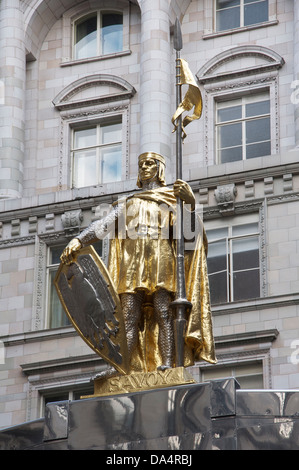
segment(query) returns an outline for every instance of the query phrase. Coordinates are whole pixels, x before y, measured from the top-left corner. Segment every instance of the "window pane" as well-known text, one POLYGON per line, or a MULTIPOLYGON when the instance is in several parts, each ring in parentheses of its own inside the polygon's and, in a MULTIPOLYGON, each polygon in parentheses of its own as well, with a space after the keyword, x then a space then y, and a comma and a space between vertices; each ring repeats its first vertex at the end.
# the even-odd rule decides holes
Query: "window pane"
POLYGON ((73 179, 73 186, 78 188, 87 186, 96 185, 98 182, 98 175, 96 157, 96 150, 87 150, 81 151, 74 152, 73 179))
POLYGON ((261 362, 254 364, 245 364, 241 366, 236 365, 236 366, 233 365, 229 366, 225 365, 221 367, 213 367, 202 370, 202 380, 205 381, 222 378, 235 377, 239 383, 242 389, 263 389, 263 367, 261 362))
POLYGON ((216 9, 222 9, 231 7, 240 5, 240 0, 217 0, 216 5, 216 9))
POLYGON ((218 122, 224 122, 239 119, 242 117, 242 108, 239 104, 239 106, 234 106, 223 108, 218 109, 218 122))
POLYGON ((268 21, 268 1, 260 1, 262 2, 251 3, 253 4, 248 4, 244 6, 244 24, 245 26, 253 24, 262 23, 260 22, 268 21))
POLYGON ((246 143, 263 142, 263 141, 270 140, 270 119, 268 118, 260 118, 262 119, 258 119, 246 122, 246 143))
POLYGON ((73 400, 80 400, 81 395, 82 396, 93 395, 94 393, 94 387, 92 386, 84 386, 86 387, 79 389, 81 390, 75 390, 73 393, 73 400))
POLYGON ((75 26, 75 58, 79 59, 84 58, 92 57, 97 55, 97 17, 96 15, 78 22, 75 26))
POLYGON ((233 271, 255 268, 259 266, 259 251, 258 238, 253 237, 251 238, 247 238, 235 240, 232 241, 233 261, 233 271))
POLYGON ((232 228, 232 232, 233 236, 237 236, 255 233, 258 232, 258 223, 249 223, 251 224, 246 224, 234 226, 232 228))
POLYGON ((253 269, 255 270, 243 271, 234 273, 233 278, 233 283, 234 301, 251 299, 256 298, 260 296, 260 284, 259 269, 253 269))
POLYGON ((122 124, 120 123, 117 123, 113 124, 101 125, 102 135, 102 142, 103 144, 107 144, 115 142, 121 142, 122 138, 122 124))
POLYGON ((102 182, 105 183, 113 182, 121 180, 121 171, 122 169, 121 164, 122 154, 121 149, 121 145, 118 145, 102 150, 102 182))
POLYGON ((240 385, 240 388, 245 390, 246 389, 262 389, 264 388, 263 381, 263 376, 261 373, 260 375, 244 376, 240 376, 236 375, 236 379, 240 385))
POLYGON ((218 138, 219 136, 219 148, 224 148, 237 146, 242 144, 242 127, 241 123, 236 123, 234 124, 230 124, 219 127, 218 138))
POLYGON ((212 304, 226 303, 228 301, 227 296, 227 276, 226 272, 222 272, 222 273, 213 274, 209 276, 210 295, 212 304))
POLYGON ((49 404, 47 403, 52 403, 61 401, 65 401, 69 399, 69 393, 67 392, 61 392, 59 395, 58 393, 54 395, 47 396, 44 398, 45 402, 45 405, 49 404))
POLYGON ((225 239, 222 241, 214 242, 209 244, 208 255, 208 271, 209 273, 213 273, 227 269, 226 243, 225 239))
POLYGON ((49 324, 49 328, 57 328, 71 324, 66 314, 63 309, 62 305, 60 301, 54 284, 54 280, 56 275, 57 269, 49 271, 49 297, 48 302, 49 324))
POLYGON ((100 240, 97 242, 92 244, 93 247, 100 257, 102 256, 102 240, 100 240))
POLYGON ((221 31, 236 28, 240 26, 240 7, 232 7, 234 8, 223 9, 225 10, 220 10, 216 12, 216 27, 217 31, 221 31))
POLYGON ((123 47, 123 18, 121 14, 103 14, 102 17, 102 53, 107 54, 122 51, 123 47))
POLYGON ((220 151, 220 157, 219 159, 220 163, 225 163, 237 161, 242 160, 242 147, 240 146, 241 147, 237 147, 225 149, 220 151))
POLYGON ((271 153, 271 145, 270 141, 266 142, 254 144, 251 144, 246 146, 246 157, 247 159, 254 158, 262 156, 270 155, 271 153))
POLYGON ((93 146, 95 146, 97 142, 96 131, 96 127, 91 128, 79 130, 75 130, 74 133, 74 148, 83 148, 93 146))
POLYGON ((52 264, 60 264, 60 254, 61 256, 63 249, 66 247, 64 246, 55 246, 57 247, 52 247, 50 251, 50 256, 49 263, 52 264))
POLYGON ((228 231, 227 227, 223 227, 225 228, 213 229, 207 231, 207 235, 209 243, 214 240, 222 238, 227 237, 228 231))
POLYGON ((257 115, 269 114, 270 112, 270 102, 269 100, 266 100, 257 102, 253 103, 250 103, 246 104, 246 117, 259 116, 257 115))

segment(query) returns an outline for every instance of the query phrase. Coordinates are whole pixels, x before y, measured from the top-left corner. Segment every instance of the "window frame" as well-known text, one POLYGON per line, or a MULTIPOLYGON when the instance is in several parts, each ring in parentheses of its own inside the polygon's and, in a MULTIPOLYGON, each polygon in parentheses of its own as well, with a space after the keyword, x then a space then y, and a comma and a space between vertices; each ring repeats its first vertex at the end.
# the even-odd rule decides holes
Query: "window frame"
MULTIPOLYGON (((71 322, 66 314, 63 309, 62 305, 60 303, 60 307, 65 319, 65 323, 54 326, 51 326, 51 318, 52 314, 51 305, 51 297, 50 293, 51 289, 51 273, 58 271, 60 265, 60 261, 56 263, 52 263, 51 256, 52 250, 56 248, 61 248, 61 252, 66 246, 68 242, 59 242, 56 244, 50 244, 46 245, 46 255, 45 290, 45 321, 46 329, 62 328, 72 326, 71 322)), ((96 244, 93 245, 97 252, 99 256, 103 257, 103 243, 100 239, 96 244), (98 245, 97 247, 94 245, 98 245)))
MULTIPOLYGON (((200 380, 203 382, 208 382, 211 380, 224 380, 227 378, 234 378, 240 385, 243 389, 242 383, 239 382, 239 377, 245 378, 250 377, 261 377, 263 385, 262 390, 265 386, 264 367, 263 360, 260 358, 256 358, 258 359, 248 361, 234 362, 223 363, 213 368, 209 367, 201 368, 200 373, 200 380), (240 375, 240 369, 243 369, 243 373, 244 374, 240 375), (253 372, 252 373, 252 368, 259 369, 253 372), (244 373, 247 369, 248 373, 244 373)), ((247 388, 246 389, 255 389, 258 387, 254 387, 247 388)))
POLYGON ((226 269, 210 273, 208 272, 209 277, 220 272, 226 272, 226 301, 222 302, 213 302, 211 297, 211 303, 213 307, 224 305, 234 302, 250 301, 262 297, 263 293, 262 284, 262 264, 261 241, 262 235, 259 220, 257 214, 252 214, 245 216, 235 217, 222 224, 217 220, 209 222, 206 226, 206 230, 209 246, 224 239, 226 247, 226 269), (251 238, 258 238, 258 254, 259 260, 258 267, 242 270, 233 270, 233 252, 232 248, 234 240, 247 239, 251 238), (259 296, 257 297, 234 300, 234 278, 233 274, 236 272, 258 270, 259 276, 259 296), (257 224, 257 231, 239 235, 233 236, 233 228, 247 225, 250 224, 257 224), (227 227, 227 236, 211 241, 209 239, 209 231, 217 229, 223 229, 227 227))
POLYGON ((85 59, 73 59, 73 25, 76 21, 90 13, 97 12, 99 9, 99 5, 97 0, 91 0, 88 3, 84 1, 67 10, 62 17, 62 29, 63 33, 62 38, 62 50, 60 67, 65 67, 78 65, 95 61, 109 60, 112 58, 131 55, 130 42, 130 19, 134 12, 131 3, 124 3, 119 0, 109 0, 109 8, 104 6, 99 10, 104 11, 114 11, 123 15, 123 48, 122 52, 97 56, 85 59))
MULTIPOLYGON (((122 176, 121 181, 125 181, 129 179, 129 129, 130 101, 135 92, 134 88, 126 90, 129 85, 126 81, 124 84, 125 88, 118 94, 117 93, 98 97, 96 96, 92 99, 79 100, 74 102, 69 102, 68 99, 57 97, 57 104, 55 100, 55 106, 60 112, 61 133, 58 172, 58 186, 60 190, 65 189, 72 189, 71 129, 76 126, 88 126, 101 120, 109 120, 119 116, 122 121, 122 176)), ((98 80, 91 80, 89 84, 84 80, 79 80, 79 85, 74 88, 79 91, 97 84, 101 85, 106 83, 101 74, 98 80)), ((116 80, 115 76, 110 76, 111 87, 114 87, 114 80, 116 89, 123 83, 116 80)), ((73 92, 73 86, 78 84, 75 81, 75 85, 72 84, 71 88, 67 88, 67 96, 73 92)), ((97 190, 101 192, 106 185, 97 186, 97 190)), ((80 192, 81 188, 74 188, 73 191, 80 192)), ((95 186, 90 187, 94 194, 95 186)), ((81 189, 85 191, 86 187, 81 189)))
POLYGON ((90 120, 87 122, 77 122, 70 125, 70 187, 73 189, 78 189, 90 186, 97 186, 111 183, 111 181, 107 182, 103 181, 101 169, 99 172, 99 178, 96 183, 91 185, 77 186, 74 182, 74 174, 75 156, 76 152, 90 149, 94 149, 96 154, 96 167, 101 166, 101 156, 100 158, 101 149, 111 148, 116 145, 121 146, 121 166, 120 170, 121 178, 112 182, 118 182, 124 180, 123 169, 123 164, 124 160, 123 155, 124 150, 123 147, 124 140, 123 117, 121 113, 109 117, 100 119, 90 120), (82 130, 96 127, 96 145, 84 147, 75 148, 74 143, 74 138, 76 130, 82 130), (114 124, 121 124, 121 139, 112 143, 104 144, 101 140, 101 130, 105 125, 109 125, 109 123, 114 124))
MULTIPOLYGON (((215 156, 216 164, 233 163, 233 161, 222 162, 221 157, 221 151, 227 148, 233 148, 234 146, 220 148, 219 138, 219 129, 227 125, 241 123, 241 136, 242 158, 235 161, 250 160, 253 158, 261 158, 271 155, 272 145, 271 109, 270 92, 268 89, 259 93, 245 93, 240 96, 232 97, 228 99, 219 99, 215 100, 215 143, 216 141, 215 156), (254 142, 257 144, 270 141, 270 153, 266 155, 260 155, 256 157, 247 158, 247 144, 246 140, 248 136, 246 129, 247 123, 261 119, 269 118, 270 138, 265 141, 254 142), (232 103, 239 100, 241 108, 241 117, 237 119, 233 119, 228 121, 222 122, 218 122, 218 110, 220 109, 220 105, 224 103, 232 103), (246 117, 246 105, 248 104, 261 102, 266 100, 255 99, 259 97, 267 97, 267 101, 269 101, 269 113, 246 117)), ((226 106, 222 109, 228 108, 233 106, 226 106)))
POLYGON ((268 0, 268 21, 266 22, 255 24, 249 26, 236 28, 234 29, 220 31, 216 31, 215 24, 215 2, 210 0, 203 0, 204 24, 203 39, 206 40, 212 39, 216 37, 227 35, 236 34, 240 32, 272 26, 278 25, 277 14, 277 0, 268 0))
MULTIPOLYGON (((59 267, 59 263, 52 263, 51 258, 51 253, 53 248, 61 247, 62 251, 66 244, 62 244, 58 243, 60 244, 50 245, 47 246, 46 257, 46 303, 45 301, 46 309, 46 329, 60 328, 72 325, 65 313, 65 324, 61 324, 57 326, 51 326, 52 313, 51 300, 51 273, 55 272, 56 273, 59 267)), ((63 310, 62 305, 59 307, 63 310)))
POLYGON ((41 418, 45 416, 46 408, 47 404, 52 403, 57 403, 67 401, 74 401, 80 399, 75 396, 77 395, 81 396, 88 395, 93 395, 93 387, 88 381, 86 384, 82 383, 78 385, 69 386, 58 388, 54 387, 54 388, 43 391, 39 390, 40 398, 40 406, 39 417, 41 418))
MULTIPOLYGON (((218 82, 205 85, 205 99, 206 105, 204 109, 204 113, 203 118, 205 122, 204 133, 204 159, 207 166, 212 165, 223 165, 217 162, 217 151, 215 135, 216 129, 216 102, 222 100, 228 101, 249 94, 258 94, 268 90, 270 101, 270 120, 271 142, 271 153, 270 158, 279 153, 279 126, 278 103, 278 78, 270 73, 266 79, 267 85, 264 84, 263 76, 260 84, 258 77, 253 85, 250 80, 241 79, 236 84, 233 79, 224 85, 218 82), (233 86, 234 92, 230 91, 233 86)), ((249 160, 242 160, 224 164, 227 165, 234 165, 238 164, 245 168, 248 162, 251 169, 253 165, 260 167, 260 160, 266 156, 253 158, 249 160)))
POLYGON ((270 4, 269 0, 255 0, 250 3, 261 3, 265 1, 267 1, 268 5, 268 15, 267 19, 257 23, 253 23, 246 25, 244 24, 245 14, 245 4, 244 0, 239 0, 239 5, 234 7, 228 7, 231 8, 240 7, 239 20, 239 26, 236 26, 231 28, 221 29, 217 30, 217 11, 228 9, 228 8, 217 9, 217 0, 213 1, 213 11, 214 25, 213 30, 214 28, 215 33, 223 33, 229 31, 236 30, 253 27, 257 27, 266 23, 270 21, 269 20, 270 14, 269 15, 270 8, 270 4))
POLYGON ((124 14, 122 10, 116 9, 111 10, 109 9, 92 10, 87 14, 81 15, 77 17, 72 22, 72 51, 71 56, 73 61, 82 61, 94 59, 98 57, 103 57, 111 55, 120 54, 124 51, 124 14), (122 49, 111 52, 105 54, 103 51, 102 34, 102 19, 104 14, 116 14, 122 16, 122 49), (93 17, 96 16, 96 22, 97 26, 96 31, 96 54, 91 56, 81 57, 77 57, 76 50, 76 41, 77 24, 86 19, 93 17))

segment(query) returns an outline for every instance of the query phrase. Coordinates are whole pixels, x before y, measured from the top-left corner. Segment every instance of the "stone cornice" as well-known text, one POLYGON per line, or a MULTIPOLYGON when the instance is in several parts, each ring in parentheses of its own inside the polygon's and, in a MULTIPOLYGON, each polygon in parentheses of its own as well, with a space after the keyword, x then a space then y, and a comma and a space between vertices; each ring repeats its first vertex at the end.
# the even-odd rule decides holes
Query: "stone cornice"
POLYGON ((299 293, 288 295, 282 295, 263 298, 239 302, 232 302, 212 307, 212 312, 214 316, 225 315, 229 315, 234 313, 247 312, 252 311, 269 309, 273 308, 286 307, 299 304, 299 293))
POLYGON ((251 344, 272 343, 278 336, 280 332, 276 329, 271 329, 269 330, 255 331, 223 336, 215 337, 215 344, 216 348, 225 348, 233 346, 240 346, 246 344, 251 344))
POLYGON ((75 356, 63 358, 45 361, 33 363, 23 364, 20 365, 24 374, 28 376, 43 373, 52 373, 59 370, 64 369, 70 370, 70 369, 86 367, 87 366, 95 366, 99 364, 103 364, 103 359, 102 359, 94 353, 94 354, 87 355, 74 357, 75 356))

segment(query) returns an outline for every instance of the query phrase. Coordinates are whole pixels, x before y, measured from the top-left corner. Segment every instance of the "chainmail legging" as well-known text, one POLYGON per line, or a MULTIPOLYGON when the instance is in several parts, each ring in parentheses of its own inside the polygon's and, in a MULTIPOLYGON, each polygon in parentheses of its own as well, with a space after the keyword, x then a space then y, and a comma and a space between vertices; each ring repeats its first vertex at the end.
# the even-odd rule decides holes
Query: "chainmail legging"
MULTIPOLYGON (((174 349, 174 342, 173 319, 172 311, 170 305, 172 295, 164 289, 160 289, 153 294, 153 304, 155 313, 159 328, 158 346, 162 359, 162 364, 161 368, 173 367, 174 349)), ((142 309, 142 305, 144 298, 144 293, 141 291, 133 294, 129 293, 121 294, 121 302, 126 328, 128 348, 129 358, 137 345, 138 337, 138 325, 141 317, 142 309)))

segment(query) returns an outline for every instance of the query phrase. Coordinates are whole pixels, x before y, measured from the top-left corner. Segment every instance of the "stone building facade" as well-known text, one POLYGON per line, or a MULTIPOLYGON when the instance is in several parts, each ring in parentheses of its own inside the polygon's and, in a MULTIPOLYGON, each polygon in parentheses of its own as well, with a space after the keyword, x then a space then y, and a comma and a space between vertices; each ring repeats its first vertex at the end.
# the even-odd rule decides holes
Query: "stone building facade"
MULTIPOLYGON (((90 375, 104 366, 66 321, 53 292, 53 279, 61 250, 73 236, 102 214, 118 196, 136 190, 137 156, 144 151, 155 151, 164 155, 167 162, 167 184, 175 181, 175 136, 172 132, 171 117, 175 110, 175 54, 173 48, 173 28, 176 17, 180 18, 184 45, 182 54, 197 80, 203 96, 203 117, 189 126, 184 147, 184 178, 192 187, 202 212, 210 244, 209 264, 214 330, 218 363, 215 367, 201 362, 191 369, 198 380, 235 375, 243 388, 297 389, 299 385, 299 175, 299 0, 109 0, 2 0, 0 4, 0 398, 0 427, 4 428, 41 417, 47 400, 74 399, 89 388, 90 375)), ((104 240, 99 249, 103 259, 107 259, 108 243, 104 240)))

